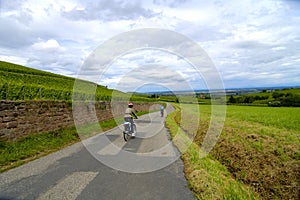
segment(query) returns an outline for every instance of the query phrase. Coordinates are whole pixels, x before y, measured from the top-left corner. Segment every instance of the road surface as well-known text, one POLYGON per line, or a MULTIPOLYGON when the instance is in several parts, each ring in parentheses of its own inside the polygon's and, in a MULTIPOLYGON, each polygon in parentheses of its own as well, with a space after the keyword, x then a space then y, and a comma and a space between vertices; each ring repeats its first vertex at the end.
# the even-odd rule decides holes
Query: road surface
MULTIPOLYGON (((169 135, 166 128, 164 128, 164 117, 161 117, 159 112, 155 112, 141 117, 136 121, 137 127, 137 137, 125 143, 122 137, 122 128, 121 126, 68 147, 62 150, 41 158, 19 167, 0 174, 0 199, 20 200, 23 199, 29 200, 34 199, 42 200, 47 199, 64 199, 68 200, 79 199, 85 200, 102 199, 120 199, 124 200, 145 199, 195 199, 193 194, 189 189, 183 171, 183 164, 179 157, 180 156, 177 150, 170 141, 169 135)), ((170 112, 172 108, 169 105, 166 111, 170 112)))

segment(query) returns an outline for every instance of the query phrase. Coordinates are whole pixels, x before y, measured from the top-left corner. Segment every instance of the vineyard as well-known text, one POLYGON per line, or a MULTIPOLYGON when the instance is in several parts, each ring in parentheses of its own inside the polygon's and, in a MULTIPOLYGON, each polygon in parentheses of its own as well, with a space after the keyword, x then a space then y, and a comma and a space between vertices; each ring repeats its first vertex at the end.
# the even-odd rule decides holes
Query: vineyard
POLYGON ((103 86, 90 82, 55 74, 30 68, 23 66, 1 61, 0 62, 0 99, 4 100, 70 100, 74 99, 81 100, 110 101, 112 96, 112 92, 114 92, 114 100, 125 100, 129 98, 132 100, 150 101, 148 98, 140 96, 130 96, 127 94, 109 89, 103 86), (75 91, 74 88, 75 79, 77 86, 75 91))

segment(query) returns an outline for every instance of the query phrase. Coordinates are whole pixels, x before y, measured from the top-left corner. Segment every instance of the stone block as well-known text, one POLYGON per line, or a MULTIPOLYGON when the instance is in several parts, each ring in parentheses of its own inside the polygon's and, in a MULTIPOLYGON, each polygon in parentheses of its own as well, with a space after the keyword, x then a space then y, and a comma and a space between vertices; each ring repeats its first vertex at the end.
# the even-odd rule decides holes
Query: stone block
POLYGON ((18 126, 18 122, 14 121, 13 122, 9 122, 7 125, 7 128, 11 129, 12 128, 17 128, 18 126))
POLYGON ((2 122, 5 122, 3 123, 7 122, 16 121, 16 118, 15 117, 11 117, 6 116, 5 118, 4 116, 2 122))

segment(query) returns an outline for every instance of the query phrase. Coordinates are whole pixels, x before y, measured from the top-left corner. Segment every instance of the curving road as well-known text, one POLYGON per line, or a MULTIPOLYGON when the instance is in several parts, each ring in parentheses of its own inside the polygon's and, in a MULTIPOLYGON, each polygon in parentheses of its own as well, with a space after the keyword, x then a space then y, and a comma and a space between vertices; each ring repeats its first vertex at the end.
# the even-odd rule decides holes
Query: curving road
MULTIPOLYGON (((126 199, 130 200, 137 199, 195 199, 194 195, 189 189, 183 173, 183 163, 179 157, 180 155, 177 150, 172 144, 167 130, 164 126, 164 117, 161 117, 159 112, 155 112, 141 117, 136 121, 137 127, 137 137, 125 143, 122 137, 122 127, 117 127, 111 130, 88 139, 60 151, 31 162, 22 166, 0 174, 0 199, 16 199, 14 200, 24 199, 28 200, 35 199, 64 199, 68 200, 79 199, 90 200, 97 199, 126 199)), ((171 112, 173 108, 168 105, 166 111, 171 112)))

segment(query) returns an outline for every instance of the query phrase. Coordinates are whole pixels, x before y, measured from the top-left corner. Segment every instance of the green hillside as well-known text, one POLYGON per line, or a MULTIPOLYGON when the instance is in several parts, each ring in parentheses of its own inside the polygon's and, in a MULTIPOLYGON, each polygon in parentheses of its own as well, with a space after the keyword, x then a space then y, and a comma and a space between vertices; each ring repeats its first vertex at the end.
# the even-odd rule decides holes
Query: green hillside
MULTIPOLYGON (((70 100, 72 99, 74 83, 76 79, 52 73, 34 69, 16 64, 0 61, 0 100, 70 100)), ((80 84, 80 89, 76 89, 76 99, 85 100, 108 101, 111 99, 112 93, 114 91, 114 95, 116 95, 118 100, 128 99, 131 95, 120 92, 112 90, 100 85, 86 81, 81 81, 75 82, 80 84)), ((132 100, 148 100, 150 99, 140 96, 135 95, 131 97, 132 100)))

